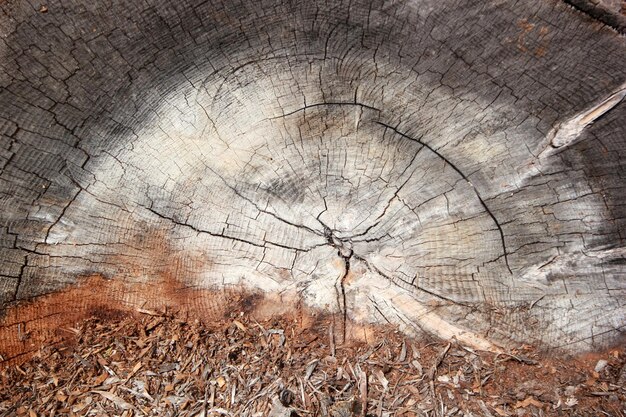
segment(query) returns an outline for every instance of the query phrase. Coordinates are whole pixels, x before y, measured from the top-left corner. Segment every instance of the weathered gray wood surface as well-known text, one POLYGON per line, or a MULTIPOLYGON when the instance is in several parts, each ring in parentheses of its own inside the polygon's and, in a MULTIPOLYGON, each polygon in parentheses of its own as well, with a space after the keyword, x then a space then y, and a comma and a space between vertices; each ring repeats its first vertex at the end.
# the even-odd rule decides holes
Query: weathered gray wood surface
POLYGON ((626 34, 626 0, 563 0, 590 17, 606 24, 622 34, 626 34))
POLYGON ((560 1, 291 1, 162 1, 50 2, 44 11, 37 2, 0 1, 0 302, 26 299, 62 288, 86 275, 99 274, 116 280, 149 281, 170 273, 184 285, 205 288, 234 285, 297 294, 308 304, 366 321, 386 321, 483 346, 521 342, 577 350, 598 348, 618 340, 626 324, 626 107, 626 42, 619 33, 560 1))

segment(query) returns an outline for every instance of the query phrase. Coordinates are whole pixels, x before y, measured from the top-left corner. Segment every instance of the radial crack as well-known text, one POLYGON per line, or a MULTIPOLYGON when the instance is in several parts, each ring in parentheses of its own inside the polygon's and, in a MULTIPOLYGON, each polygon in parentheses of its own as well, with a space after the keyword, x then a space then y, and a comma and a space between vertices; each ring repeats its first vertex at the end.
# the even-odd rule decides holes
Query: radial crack
POLYGON ((491 218, 499 231, 503 253, 504 260, 508 271, 512 274, 508 259, 508 254, 503 229, 493 213, 486 204, 476 188, 462 171, 448 159, 435 149, 419 139, 407 135, 401 132, 396 128, 379 121, 375 122, 384 127, 389 129, 403 137, 418 143, 427 148, 451 167, 463 178, 474 192, 480 203, 491 218))
POLYGON ((347 300, 345 287, 346 281, 350 271, 350 261, 353 255, 353 252, 348 242, 344 242, 333 235, 333 231, 324 224, 324 234, 327 240, 327 243, 338 250, 338 256, 344 261, 344 272, 340 278, 339 278, 335 287, 339 287, 340 293, 337 294, 337 301, 342 317, 342 339, 345 343, 346 337, 346 333, 348 314, 347 300))
POLYGON ((149 211, 162 219, 170 221, 176 225, 188 228, 198 233, 203 233, 212 236, 231 240, 243 243, 260 248, 267 248, 267 244, 285 249, 298 251, 307 252, 316 247, 322 246, 324 244, 315 245, 308 248, 302 248, 294 247, 270 241, 264 241, 263 244, 257 243, 244 239, 213 232, 199 228, 190 224, 176 220, 173 217, 167 216, 151 208, 145 208, 149 211))
POLYGON ((342 301, 342 339, 345 343, 346 337, 346 333, 347 313, 348 309, 347 304, 345 286, 345 282, 350 271, 350 256, 341 256, 344 262, 345 267, 344 269, 344 273, 339 282, 341 291, 342 301))
MULTIPOLYGON (((412 282, 405 281, 400 278, 396 278, 405 283, 418 290, 441 300, 454 304, 464 306, 462 307, 472 308, 470 305, 454 300, 424 288, 412 282)), ((391 277, 383 272, 374 265, 364 258, 358 255, 354 254, 354 258, 364 263, 369 270, 372 271, 396 285, 394 278, 391 277)))
POLYGON ((261 208, 251 199, 245 196, 238 190, 229 183, 220 175, 216 171, 211 168, 207 166, 207 170, 208 169, 215 175, 232 191, 239 197, 243 199, 254 206, 259 212, 269 215, 282 222, 291 226, 305 230, 319 236, 323 236, 320 232, 304 225, 298 224, 285 219, 270 211, 261 208))

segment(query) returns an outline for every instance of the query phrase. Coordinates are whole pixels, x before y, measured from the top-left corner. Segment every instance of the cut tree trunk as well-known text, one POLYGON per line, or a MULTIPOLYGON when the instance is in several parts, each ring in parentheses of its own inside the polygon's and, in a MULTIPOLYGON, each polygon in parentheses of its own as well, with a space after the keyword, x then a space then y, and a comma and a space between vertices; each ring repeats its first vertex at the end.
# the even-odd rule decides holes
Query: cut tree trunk
MULTIPOLYGON (((589 16, 579 2, 543 1, 308 1, 230 0, 67 2, 46 3, 0 0, 0 300, 5 307, 66 288, 88 276, 159 289, 165 277, 183 289, 241 289, 279 295, 337 315, 345 321, 390 322, 409 332, 425 332, 491 350, 519 343, 576 351, 598 349, 619 341, 626 323, 626 45, 619 13, 589 16)), ((139 308, 139 295, 119 289, 113 297, 139 308)))

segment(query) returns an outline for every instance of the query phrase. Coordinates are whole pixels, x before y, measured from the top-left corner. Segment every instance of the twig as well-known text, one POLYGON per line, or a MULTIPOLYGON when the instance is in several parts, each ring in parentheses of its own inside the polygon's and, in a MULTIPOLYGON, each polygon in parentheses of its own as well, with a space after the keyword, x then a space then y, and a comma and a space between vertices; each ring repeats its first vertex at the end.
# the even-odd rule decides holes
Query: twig
POLYGON ((512 359, 518 362, 530 365, 536 365, 539 363, 538 362, 527 357, 523 356, 518 356, 503 352, 497 353, 494 359, 494 362, 499 363, 505 362, 512 359), (503 355, 508 357, 508 358, 498 361, 498 356, 503 355))
POLYGON ((449 344, 440 352, 432 366, 429 371, 428 376, 430 380, 434 380, 435 375, 437 372, 439 366, 440 366, 444 359, 451 346, 451 343, 447 343, 449 344))

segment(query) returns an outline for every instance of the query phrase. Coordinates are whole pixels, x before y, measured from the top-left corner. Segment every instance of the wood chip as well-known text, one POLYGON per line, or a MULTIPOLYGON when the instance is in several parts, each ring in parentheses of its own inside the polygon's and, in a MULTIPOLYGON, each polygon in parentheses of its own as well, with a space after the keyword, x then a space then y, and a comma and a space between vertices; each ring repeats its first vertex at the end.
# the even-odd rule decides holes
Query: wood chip
POLYGON ((538 401, 532 397, 528 397, 521 401, 517 402, 514 406, 516 409, 519 408, 526 408, 531 405, 538 408, 542 408, 544 404, 542 402, 538 401))
POLYGON ((106 391, 94 390, 90 391, 92 392, 100 395, 106 399, 112 402, 118 407, 123 410, 129 410, 133 408, 133 406, 116 395, 106 391))
POLYGON ((528 357, 533 352, 498 354, 469 350, 441 342, 423 343, 409 339, 391 329, 381 329, 379 337, 370 343, 350 342, 332 348, 332 320, 320 321, 325 327, 303 330, 291 320, 274 319, 258 323, 245 316, 230 317, 209 326, 164 315, 141 314, 107 322, 94 318, 76 326, 81 342, 71 346, 52 345, 41 350, 38 356, 20 366, 0 370, 0 415, 36 416, 65 415, 176 415, 180 417, 242 416, 251 417, 298 415, 302 417, 355 417, 369 415, 380 417, 414 417, 420 415, 480 415, 502 417, 516 415, 512 410, 534 407, 546 411, 575 412, 579 415, 597 415, 596 409, 619 406, 626 398, 623 385, 615 384, 626 359, 623 350, 604 356, 614 373, 605 372, 588 379, 598 359, 581 364, 572 360, 556 362, 537 359, 536 364, 516 359, 528 357), (587 382, 575 390, 568 385, 576 379, 587 382), (272 404, 274 398, 282 399, 280 410, 272 404), (38 396, 32 396, 31 390, 23 387, 35 387, 38 396), (577 374, 571 368, 577 366, 583 373, 577 374))

